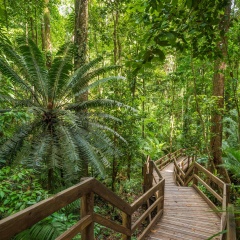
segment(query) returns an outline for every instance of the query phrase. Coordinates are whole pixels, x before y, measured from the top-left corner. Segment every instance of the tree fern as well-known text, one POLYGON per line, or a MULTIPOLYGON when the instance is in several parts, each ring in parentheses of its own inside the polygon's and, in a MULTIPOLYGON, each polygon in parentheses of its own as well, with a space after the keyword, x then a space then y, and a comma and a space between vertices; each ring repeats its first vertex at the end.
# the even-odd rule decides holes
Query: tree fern
POLYGON ((121 120, 109 114, 102 112, 103 107, 111 108, 116 107, 125 108, 129 110, 133 110, 132 108, 122 103, 108 99, 92 99, 82 102, 76 102, 76 97, 95 87, 108 81, 117 81, 125 79, 119 76, 113 76, 101 78, 100 76, 119 68, 119 66, 103 66, 99 69, 97 65, 101 62, 102 57, 97 58, 73 72, 72 58, 74 48, 71 43, 66 44, 58 51, 50 69, 46 69, 45 60, 42 53, 32 41, 19 37, 17 49, 8 43, 2 42, 0 46, 1 57, 0 58, 0 71, 10 82, 15 88, 10 97, 5 90, 0 92, 0 101, 7 102, 7 109, 0 109, 1 112, 12 110, 13 111, 26 111, 31 117, 27 123, 23 123, 12 137, 0 147, 0 160, 6 159, 8 160, 13 159, 16 164, 24 164, 41 171, 53 171, 68 184, 79 180, 84 161, 89 162, 97 171, 103 175, 105 167, 109 165, 108 158, 117 153, 113 148, 113 144, 108 135, 113 134, 124 141, 126 140, 105 124, 109 121, 114 121, 119 124, 121 120))

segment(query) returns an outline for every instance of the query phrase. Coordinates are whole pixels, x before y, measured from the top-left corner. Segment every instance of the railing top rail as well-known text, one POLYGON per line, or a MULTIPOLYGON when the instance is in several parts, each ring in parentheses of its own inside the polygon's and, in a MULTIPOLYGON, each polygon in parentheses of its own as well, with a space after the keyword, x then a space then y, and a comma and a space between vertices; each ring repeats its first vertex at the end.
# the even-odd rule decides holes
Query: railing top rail
POLYGON ((49 198, 31 206, 17 213, 5 218, 0 221, 0 235, 4 240, 7 233, 11 237, 20 232, 30 227, 36 223, 40 221, 46 217, 59 210, 79 198, 85 194, 89 193, 91 191, 90 187, 94 186, 94 178, 90 178, 86 180, 61 192, 56 194, 49 198))
POLYGON ((133 203, 131 204, 132 212, 132 213, 136 211, 149 197, 151 195, 155 192, 156 192, 157 189, 159 189, 159 186, 164 184, 165 183, 165 179, 162 179, 162 180, 146 192, 139 198, 133 203))
POLYGON ((214 182, 220 187, 223 188, 226 183, 225 183, 219 178, 214 175, 209 171, 198 163, 196 162, 194 162, 195 167, 199 168, 197 169, 204 173, 214 182))

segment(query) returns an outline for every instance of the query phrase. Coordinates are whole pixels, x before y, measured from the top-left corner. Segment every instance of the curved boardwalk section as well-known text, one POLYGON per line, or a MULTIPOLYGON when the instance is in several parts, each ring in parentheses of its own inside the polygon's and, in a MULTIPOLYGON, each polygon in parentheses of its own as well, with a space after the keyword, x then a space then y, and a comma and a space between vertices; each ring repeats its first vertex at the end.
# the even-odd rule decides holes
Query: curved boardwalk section
MULTIPOLYGON (((173 162, 165 168, 160 172, 165 179, 165 186, 164 209, 163 217, 161 219, 155 226, 151 231, 147 238, 147 239, 152 240, 156 239, 161 240, 198 240, 203 239, 205 240, 209 238, 220 231, 220 224, 221 220, 217 214, 213 212, 211 208, 208 205, 193 188, 189 187, 185 187, 177 186, 175 183, 173 171, 174 166, 173 162)), ((216 237, 212 239, 220 239, 220 237, 216 237)))

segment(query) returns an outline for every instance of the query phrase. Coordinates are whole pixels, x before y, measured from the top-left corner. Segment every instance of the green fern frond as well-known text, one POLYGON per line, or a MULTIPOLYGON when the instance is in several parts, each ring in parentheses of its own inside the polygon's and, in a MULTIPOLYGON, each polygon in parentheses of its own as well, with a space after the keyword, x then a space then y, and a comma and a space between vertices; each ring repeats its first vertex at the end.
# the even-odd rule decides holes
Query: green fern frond
POLYGON ((36 126, 36 125, 40 123, 31 123, 33 124, 24 125, 20 127, 19 128, 13 136, 14 137, 12 137, 0 147, 0 159, 8 159, 9 157, 10 156, 15 155, 18 150, 20 149, 22 144, 24 140, 32 131, 36 126))
POLYGON ((108 131, 112 133, 120 139, 127 144, 127 142, 122 136, 112 129, 104 125, 103 125, 96 123, 89 122, 89 125, 93 127, 94 128, 100 129, 108 131))
POLYGON ((87 120, 87 122, 90 118, 92 122, 93 121, 99 121, 101 119, 105 119, 103 120, 107 119, 112 120, 116 122, 122 123, 122 120, 112 115, 100 112, 88 112, 86 113, 82 113, 79 117, 80 120, 87 120))
POLYGON ((233 149, 229 148, 230 149, 225 150, 226 155, 227 156, 223 157, 224 163, 222 166, 223 166, 231 172, 235 177, 239 178, 240 176, 240 150, 233 149))
POLYGON ((80 79, 91 69, 101 61, 102 61, 103 58, 101 57, 99 57, 95 59, 84 65, 75 71, 73 75, 71 76, 67 85, 68 88, 73 88, 78 80, 80 79))
POLYGON ((45 62, 42 54, 35 44, 30 40, 29 41, 28 45, 21 45, 19 48, 21 52, 21 54, 23 58, 26 63, 26 67, 28 72, 31 77, 29 80, 33 81, 32 83, 33 85, 41 95, 44 98, 42 99, 47 105, 47 97, 48 99, 47 92, 48 94, 47 87, 47 71, 45 67, 45 62))
POLYGON ((65 170, 66 168, 67 170, 67 174, 69 178, 73 179, 78 176, 81 169, 79 167, 79 150, 77 146, 77 144, 68 127, 66 126, 58 126, 56 129, 56 133, 61 140, 59 143, 61 150, 61 154, 64 160, 63 164, 65 170), (69 166, 66 165, 68 164, 69 166))
POLYGON ((120 68, 122 66, 117 66, 113 65, 115 66, 107 66, 100 68, 97 69, 91 72, 86 74, 87 75, 80 77, 82 78, 78 78, 72 88, 74 92, 75 93, 76 93, 81 89, 84 87, 91 81, 96 77, 102 74, 109 72, 113 70, 116 70, 120 68))
POLYGON ((11 79, 14 83, 18 85, 27 91, 31 92, 32 94, 33 95, 34 95, 32 90, 31 86, 20 77, 12 68, 7 62, 0 58, 0 72, 7 77, 11 79))
POLYGON ((80 135, 74 135, 74 137, 78 146, 80 155, 81 161, 86 161, 93 164, 101 175, 103 176, 105 174, 105 170, 103 165, 101 161, 99 161, 99 157, 97 156, 95 151, 94 150, 94 149, 88 141, 80 135))
POLYGON ((50 145, 48 157, 46 157, 47 161, 46 162, 47 167, 48 165, 48 169, 53 168, 53 169, 57 168, 58 169, 62 169, 63 167, 62 158, 60 153, 59 152, 60 145, 58 144, 59 140, 57 141, 52 140, 50 143, 50 145))
POLYGON ((69 104, 66 108, 66 109, 73 110, 77 109, 78 110, 84 110, 88 108, 103 107, 110 107, 110 108, 114 107, 127 108, 125 109, 130 110, 134 112, 136 112, 137 111, 133 108, 120 102, 114 100, 108 99, 97 99, 95 100, 91 100, 77 103, 69 104))
POLYGON ((58 52, 56 56, 53 61, 52 65, 49 71, 49 82, 48 86, 49 94, 48 92, 49 98, 54 100, 56 95, 61 92, 66 83, 69 78, 69 74, 73 67, 72 62, 72 52, 73 46, 70 42, 69 44, 65 44, 58 52))
POLYGON ((97 86, 98 86, 103 83, 113 80, 125 80, 126 78, 119 76, 114 76, 110 77, 104 78, 94 82, 91 84, 82 88, 80 88, 82 89, 74 94, 76 96, 78 96, 97 86))

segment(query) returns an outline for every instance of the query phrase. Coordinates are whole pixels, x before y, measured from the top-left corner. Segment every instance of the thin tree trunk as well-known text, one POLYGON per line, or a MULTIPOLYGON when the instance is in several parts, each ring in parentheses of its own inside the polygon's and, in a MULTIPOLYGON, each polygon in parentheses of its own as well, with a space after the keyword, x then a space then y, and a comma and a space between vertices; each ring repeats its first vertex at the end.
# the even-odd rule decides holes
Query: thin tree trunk
POLYGON ((74 60, 75 69, 77 69, 86 63, 87 55, 88 34, 88 0, 75 0, 75 26, 74 41, 77 48, 77 53, 74 60))
MULTIPOLYGON (((74 38, 74 42, 77 48, 76 54, 74 60, 74 66, 75 70, 82 66, 86 63, 87 55, 88 35, 88 0, 75 0, 75 25, 74 38)), ((89 173, 88 170, 88 162, 85 161, 83 162, 82 177, 87 177, 89 173)), ((85 92, 85 93, 75 99, 76 102, 87 101, 88 99, 88 92, 85 92)))
POLYGON ((220 41, 217 45, 217 49, 221 52, 222 58, 216 59, 214 68, 213 85, 213 96, 217 98, 217 109, 213 113, 211 120, 211 136, 210 145, 212 158, 210 159, 209 166, 210 170, 216 169, 220 174, 225 182, 230 182, 228 174, 225 168, 218 166, 223 163, 222 158, 222 136, 223 126, 222 122, 223 118, 224 98, 224 83, 225 79, 224 70, 226 69, 226 65, 225 60, 227 56, 227 39, 226 34, 229 30, 230 18, 231 4, 231 0, 229 0, 225 10, 224 17, 223 15, 219 26, 219 30, 223 32, 223 34, 220 41))
POLYGON ((42 50, 45 51, 46 57, 46 65, 49 69, 51 67, 51 63, 52 59, 51 58, 52 56, 51 52, 52 48, 51 44, 50 23, 50 19, 49 2, 51 0, 45 0, 44 2, 45 8, 44 6, 44 11, 43 16, 41 29, 42 43, 42 50))

